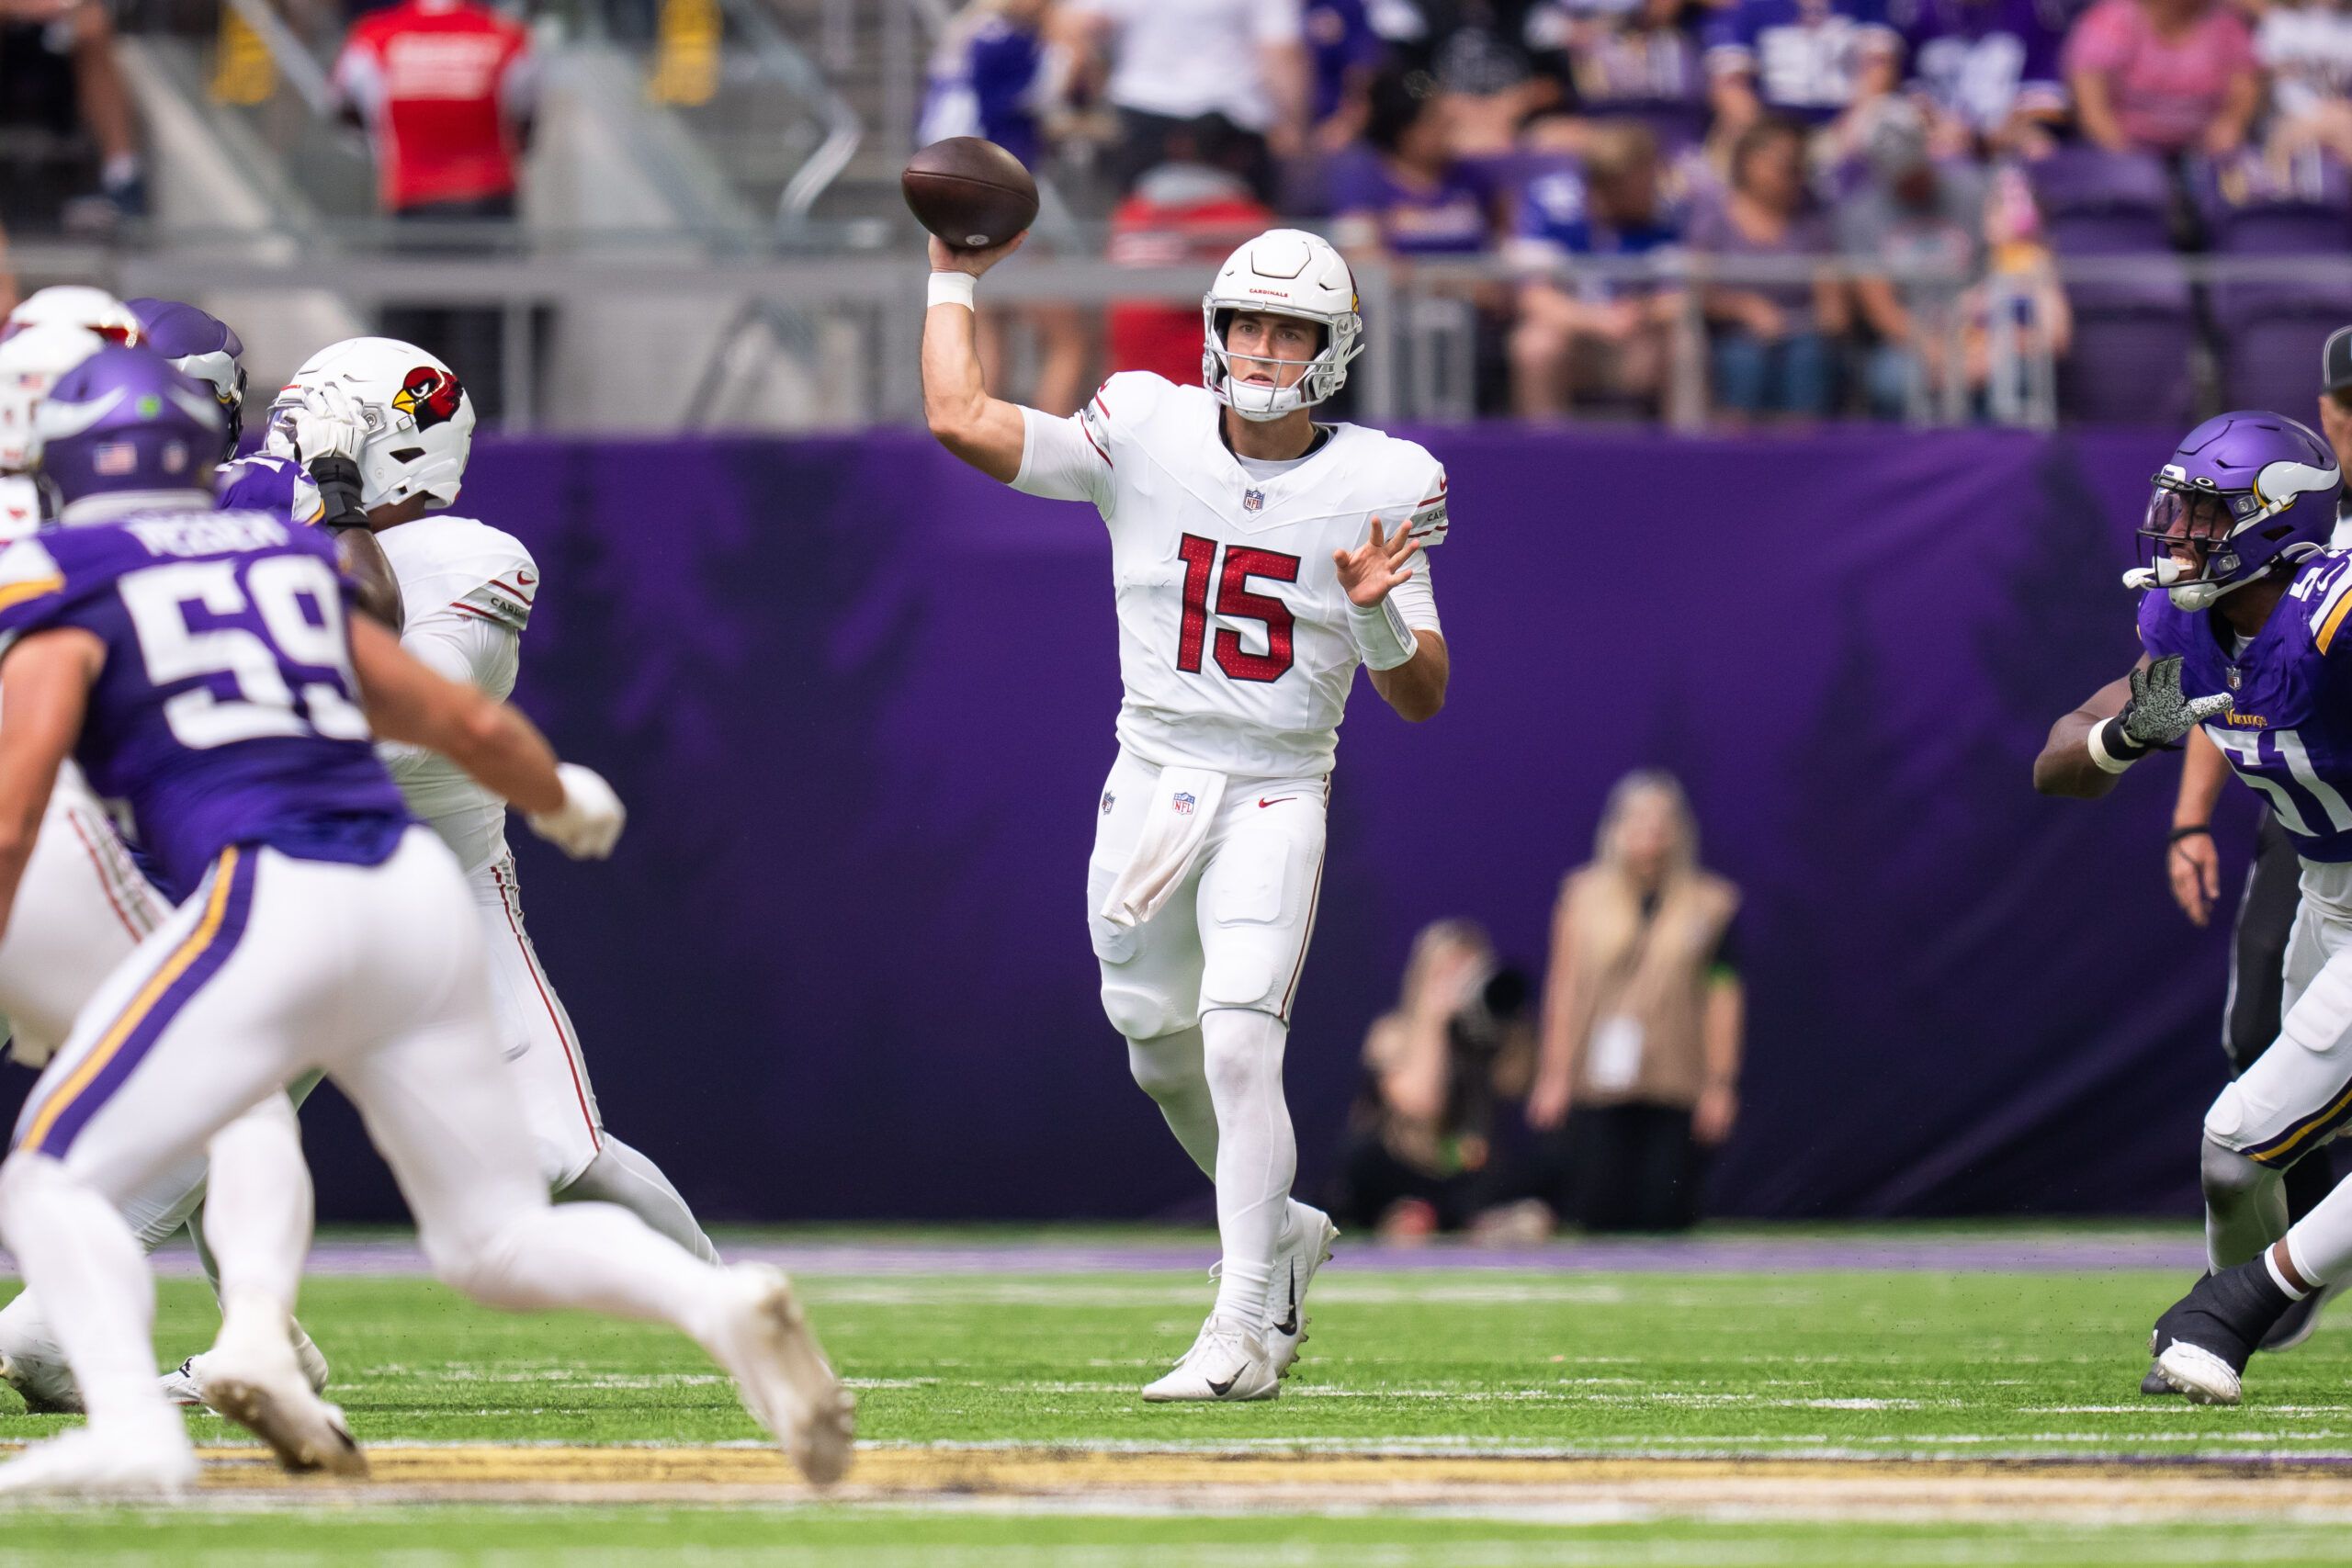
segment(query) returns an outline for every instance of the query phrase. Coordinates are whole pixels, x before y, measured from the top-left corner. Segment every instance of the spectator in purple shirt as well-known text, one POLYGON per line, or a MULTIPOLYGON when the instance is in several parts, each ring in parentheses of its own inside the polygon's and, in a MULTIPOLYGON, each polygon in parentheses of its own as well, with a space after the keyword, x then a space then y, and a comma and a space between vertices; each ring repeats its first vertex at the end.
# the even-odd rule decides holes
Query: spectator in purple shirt
MULTIPOLYGON (((1849 328, 1847 291, 1835 276, 1825 273, 1810 279, 1710 283, 1704 292, 1704 311, 1713 330, 1710 354, 1713 397, 1718 412, 1739 423, 1768 414, 1817 419, 1831 412, 1836 394, 1834 343, 1849 328)), ((1689 235, 1692 251, 1731 258, 1786 259, 1829 255, 1832 248, 1828 224, 1809 203, 1804 175, 1804 130, 1794 122, 1769 116, 1742 131, 1732 151, 1729 191, 1695 218, 1689 235)))
POLYGON ((1343 159, 1331 176, 1332 241, 1343 251, 1406 256, 1474 254, 1487 250, 1493 235, 1492 211, 1485 188, 1455 155, 1453 134, 1455 102, 1424 72, 1385 73, 1372 85, 1363 145, 1343 159))
POLYGON ((1046 42, 1046 32, 1053 0, 973 0, 950 22, 933 58, 926 98, 920 119, 918 140, 924 144, 952 136, 977 135, 999 143, 1026 165, 1035 167, 1045 152, 1044 118, 1058 103, 1068 73, 1067 55, 1046 42))
POLYGON ((1980 156, 2007 152, 2038 157, 2054 146, 2051 130, 2066 117, 2068 100, 2060 63, 2068 17, 2062 0, 1892 0, 1891 17, 1902 32, 1909 58, 1909 87, 1930 112, 1931 144, 1939 156, 1980 156))
POLYGON ((1371 24, 1364 0, 1307 0, 1303 14, 1304 33, 1313 77, 1310 117, 1316 148, 1327 152, 1338 152, 1361 135, 1367 111, 1370 84, 1385 60, 1385 47, 1371 24))
POLYGON ((1707 87, 1694 35, 1685 25, 1686 0, 1637 0, 1629 5, 1577 6, 1567 14, 1565 30, 1567 78, 1577 111, 1595 116, 1631 116, 1652 127, 1669 154, 1703 138, 1708 111, 1707 87))
POLYGON ((1733 0, 1705 29, 1705 59, 1716 116, 1723 130, 1736 138, 1768 111, 1808 126, 1833 126, 1860 106, 1894 90, 1899 81, 1903 40, 1885 18, 1879 0, 1733 0))
POLYGON ((1559 418, 1579 391, 1600 391, 1657 408, 1666 400, 1674 327, 1682 308, 1683 293, 1638 278, 1578 272, 1580 257, 1630 258, 1652 254, 1679 243, 1681 227, 1660 190, 1663 175, 1656 136, 1639 121, 1604 119, 1589 128, 1581 164, 1538 171, 1521 187, 1510 257, 1524 276, 1510 344, 1514 412, 1522 419, 1559 418))

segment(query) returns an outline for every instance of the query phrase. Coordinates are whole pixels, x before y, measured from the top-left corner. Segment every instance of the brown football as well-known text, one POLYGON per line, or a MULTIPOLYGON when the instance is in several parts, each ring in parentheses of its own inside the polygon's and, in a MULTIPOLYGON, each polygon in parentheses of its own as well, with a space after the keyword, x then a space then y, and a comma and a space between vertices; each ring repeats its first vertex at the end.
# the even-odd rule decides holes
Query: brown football
POLYGON ((906 204, 924 228, 953 247, 981 250, 1003 243, 1028 228, 1038 212, 1038 195, 1035 181, 1021 163, 1003 148, 985 139, 967 136, 945 139, 917 151, 902 175, 901 186, 906 204))

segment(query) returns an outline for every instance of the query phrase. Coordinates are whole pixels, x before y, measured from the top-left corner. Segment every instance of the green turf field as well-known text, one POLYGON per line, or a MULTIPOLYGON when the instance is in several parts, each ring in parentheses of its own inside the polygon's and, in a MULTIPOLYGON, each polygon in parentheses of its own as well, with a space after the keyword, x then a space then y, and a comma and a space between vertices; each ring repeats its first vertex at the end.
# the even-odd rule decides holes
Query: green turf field
MULTIPOLYGON (((801 1290, 837 1363, 858 1388, 868 1473, 968 1445, 1288 1457, 1346 1453, 1586 1456, 1609 1460, 2302 1459, 2352 1455, 2352 1315, 2292 1354, 2256 1363, 2246 1406, 2219 1411, 2137 1396, 2147 1325, 2182 1285, 2176 1273, 1376 1272, 1343 1264, 1316 1286, 1308 1358, 1279 1402, 1238 1407, 1146 1407, 1134 1393, 1187 1344, 1211 1292, 1199 1273, 808 1275, 801 1290)), ((1028 1499, 938 1489, 812 1506, 416 1504, 392 1509, 351 1496, 289 1512, 285 1496, 214 1495, 166 1516, 61 1511, 0 1521, 0 1561, 324 1562, 370 1551, 425 1553, 404 1561, 582 1562, 687 1551, 707 1562, 1283 1563, 2344 1562, 2352 1489, 2268 1504, 2236 1493, 2207 1517, 2177 1517, 2201 1475, 2168 1469, 2148 1481, 2173 1512, 2158 1520, 2110 1497, 2021 1517, 1998 1502, 1890 1500, 1811 1517, 1775 1490, 1688 1506, 1633 1485, 1449 1503, 1442 1494, 1369 1512, 1360 1496, 1234 1497, 1192 1479, 1171 1495, 1028 1499)), ((699 1444, 751 1442, 757 1430, 700 1352, 667 1332, 579 1317, 503 1318, 419 1280, 343 1276, 308 1284, 303 1316, 336 1366, 335 1396, 363 1444, 699 1444)), ((212 1316, 201 1284, 171 1279, 162 1285, 159 1362, 206 1343, 212 1316)), ((35 1437, 67 1422, 8 1414, 0 1438, 35 1437)), ((198 1440, 226 1445, 237 1435, 207 1416, 198 1440)), ((1906 1461, 1872 1472, 1901 1478, 1937 1468, 1906 1461)))

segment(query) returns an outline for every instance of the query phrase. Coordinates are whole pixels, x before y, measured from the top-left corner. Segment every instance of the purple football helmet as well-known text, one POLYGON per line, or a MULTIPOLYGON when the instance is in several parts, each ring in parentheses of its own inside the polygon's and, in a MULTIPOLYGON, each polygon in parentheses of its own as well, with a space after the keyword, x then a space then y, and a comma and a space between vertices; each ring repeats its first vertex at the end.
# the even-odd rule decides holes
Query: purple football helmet
POLYGON ((125 306, 139 320, 146 344, 190 378, 211 386, 226 422, 221 456, 223 461, 234 456, 242 434, 242 407, 247 385, 246 372, 241 362, 243 342, 226 323, 191 304, 152 298, 125 300, 125 306))
POLYGON ((108 346, 60 377, 34 415, 35 462, 57 514, 78 502, 98 496, 202 491, 220 446, 222 419, 211 389, 185 377, 160 355, 142 347, 108 346))
POLYGON ((2191 430, 2154 479, 2154 489, 2139 532, 2149 563, 2125 575, 2125 585, 2139 590, 2163 589, 2179 609, 2204 610, 2227 593, 2264 577, 2281 562, 2300 561, 2330 543, 2342 474, 2328 445, 2304 424, 2272 412, 2241 411, 2218 415, 2191 430))

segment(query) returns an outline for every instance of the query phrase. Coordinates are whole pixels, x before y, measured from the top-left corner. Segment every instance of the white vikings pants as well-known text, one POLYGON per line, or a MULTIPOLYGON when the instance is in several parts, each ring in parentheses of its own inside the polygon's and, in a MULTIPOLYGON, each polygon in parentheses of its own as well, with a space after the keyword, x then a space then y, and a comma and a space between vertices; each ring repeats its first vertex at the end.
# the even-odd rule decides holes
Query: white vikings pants
POLYGON ((1102 1005, 1112 1025, 1129 1040, 1149 1040, 1193 1027, 1206 1009, 1229 1008, 1267 1012, 1287 1023, 1312 931, 1324 853, 1327 784, 1323 778, 1289 781, 1231 778, 1205 842, 1182 886, 1140 927, 1122 927, 1102 918, 1103 901, 1143 831, 1159 770, 1122 751, 1104 785, 1088 883, 1090 931, 1101 974, 1102 1005))
POLYGON ((2284 1169, 2352 1121, 2352 865, 2302 863, 2302 897, 2285 955, 2281 1036, 2245 1074, 2225 1088, 2209 1111, 2204 1127, 2208 1138, 2262 1165, 2284 1169))
POLYGON ((446 847, 425 829, 414 827, 381 865, 357 866, 294 859, 265 847, 225 850, 200 888, 102 985, 24 1106, 14 1146, 51 1156, 118 1208, 202 1147, 214 1131, 314 1067, 327 1072, 356 1105, 408 1199, 425 1249, 443 1271, 458 1270, 515 1213, 545 1205, 545 1187, 514 1128, 524 1122, 513 1076, 500 1067, 481 942, 465 882, 446 847))

